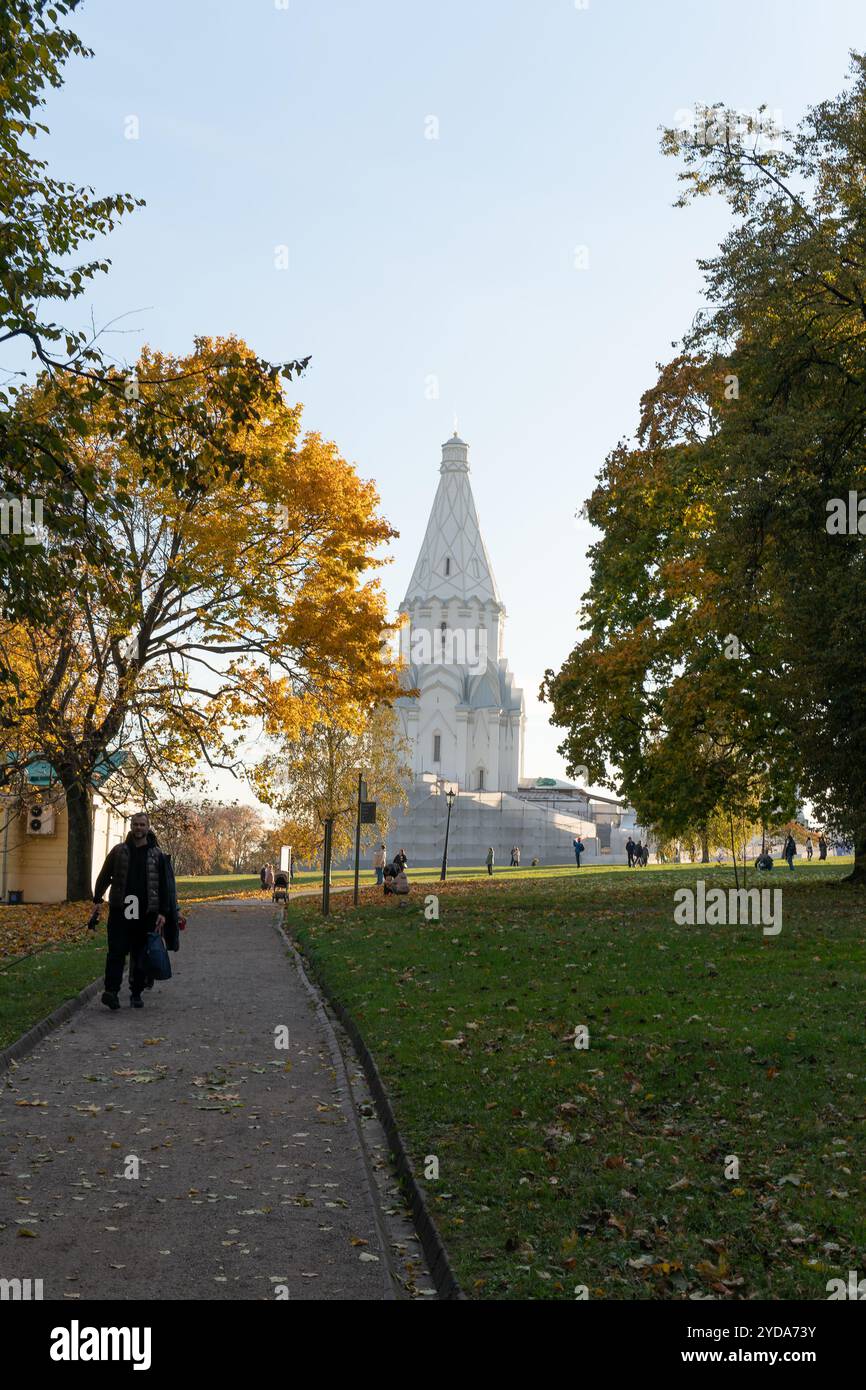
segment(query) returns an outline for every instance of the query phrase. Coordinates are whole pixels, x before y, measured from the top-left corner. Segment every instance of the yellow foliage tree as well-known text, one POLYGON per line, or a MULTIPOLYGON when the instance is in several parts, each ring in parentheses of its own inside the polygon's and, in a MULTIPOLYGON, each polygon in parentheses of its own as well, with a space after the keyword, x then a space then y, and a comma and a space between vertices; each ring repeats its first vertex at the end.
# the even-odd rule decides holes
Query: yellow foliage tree
POLYGON ((335 861, 349 854, 354 849, 359 771, 367 782, 368 797, 377 803, 377 823, 372 826, 362 826, 361 846, 363 852, 386 838, 392 812, 406 800, 408 782, 411 775, 408 744, 400 737, 394 712, 389 706, 379 705, 367 718, 357 709, 356 718, 348 724, 320 721, 286 742, 275 761, 279 768, 278 781, 271 774, 259 793, 285 818, 283 827, 296 859, 309 862, 320 860, 326 819, 333 819, 332 850, 335 861))
MULTIPOLYGON (((75 586, 55 603, 48 622, 27 618, 0 624, 0 677, 6 742, 51 761, 69 806, 68 898, 90 896, 92 780, 108 752, 123 749, 131 764, 171 786, 187 780, 196 763, 246 772, 240 751, 254 721, 266 736, 295 739, 324 719, 356 723, 358 708, 371 708, 399 692, 395 670, 383 654, 382 634, 388 631, 384 593, 373 571, 384 562, 375 553, 395 532, 379 514, 377 491, 319 434, 301 435, 301 407, 286 404, 278 380, 254 372, 258 359, 237 339, 199 340, 194 353, 180 360, 146 350, 137 365, 131 400, 108 391, 101 399, 45 379, 19 403, 29 428, 76 419, 65 434, 79 470, 95 479, 96 505, 76 493, 68 506, 90 508, 87 542, 76 541, 75 586)), ((45 517, 49 547, 63 548, 69 529, 45 517)))

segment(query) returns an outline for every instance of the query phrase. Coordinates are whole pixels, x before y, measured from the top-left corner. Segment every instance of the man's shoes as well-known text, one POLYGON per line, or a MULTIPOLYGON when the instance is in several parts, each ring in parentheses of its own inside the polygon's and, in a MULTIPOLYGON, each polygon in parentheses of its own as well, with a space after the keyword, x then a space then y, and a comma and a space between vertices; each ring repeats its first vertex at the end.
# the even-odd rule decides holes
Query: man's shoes
POLYGON ((101 1002, 112 1010, 118 1010, 120 1005, 117 993, 105 990, 101 997, 101 1002))
POLYGON ((131 1007, 140 1009, 144 1007, 143 1000, 140 995, 131 995, 130 999, 131 1007))

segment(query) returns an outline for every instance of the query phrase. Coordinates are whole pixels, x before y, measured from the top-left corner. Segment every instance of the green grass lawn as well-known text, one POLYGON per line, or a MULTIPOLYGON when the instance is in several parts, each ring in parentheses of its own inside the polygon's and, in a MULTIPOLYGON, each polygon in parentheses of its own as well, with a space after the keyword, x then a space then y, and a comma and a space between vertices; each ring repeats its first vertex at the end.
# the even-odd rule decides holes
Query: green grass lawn
POLYGON ((0 975, 0 1049, 7 1047, 66 1000, 75 996, 103 972, 106 951, 105 930, 84 934, 81 943, 51 947, 32 956, 5 963, 0 975))
POLYGON ((259 875, 227 874, 220 875, 178 876, 176 881, 179 898, 195 898, 228 897, 260 890, 259 875))
POLYGON ((429 1154, 439 1161, 439 1180, 426 1183, 433 1212, 466 1292, 477 1298, 574 1298, 578 1286, 607 1299, 766 1298, 827 1299, 826 1281, 866 1267, 864 997, 866 893, 838 883, 847 866, 840 860, 772 872, 760 885, 783 889, 782 934, 764 938, 760 926, 676 926, 673 890, 703 877, 708 885, 733 886, 733 870, 707 866, 506 874, 492 883, 452 882, 439 894, 439 921, 425 921, 423 892, 401 905, 368 891, 357 911, 339 894, 327 922, 316 914, 316 899, 296 899, 288 918, 303 948, 359 1024, 387 1086, 419 1179, 429 1154), (576 1025, 589 1028, 589 1050, 573 1045, 576 1025), (731 1155, 739 1162, 739 1178, 726 1177, 731 1155))
MULTIPOLYGON (((208 898, 230 897, 241 894, 261 894, 259 875, 223 874, 224 875, 181 876, 177 878, 178 894, 189 901, 208 898)), ((541 877, 560 877, 569 866, 548 866, 535 869, 512 870, 506 867, 496 869, 494 876, 508 878, 528 874, 541 877)), ((312 889, 322 887, 322 874, 320 869, 302 869, 296 871, 293 885, 294 889, 312 889)), ((448 879, 459 880, 488 878, 486 866, 471 866, 448 867, 448 879)), ((406 872, 411 881, 420 883, 437 882, 440 877, 440 866, 411 868, 406 872)), ((345 888, 353 885, 355 872, 351 869, 334 869, 331 875, 332 887, 345 888)), ((375 874, 365 863, 361 868, 359 882, 363 888, 375 883, 375 874)), ((587 868, 581 872, 591 873, 600 871, 587 868)), ((610 868, 604 867, 603 872, 612 872, 610 868)))

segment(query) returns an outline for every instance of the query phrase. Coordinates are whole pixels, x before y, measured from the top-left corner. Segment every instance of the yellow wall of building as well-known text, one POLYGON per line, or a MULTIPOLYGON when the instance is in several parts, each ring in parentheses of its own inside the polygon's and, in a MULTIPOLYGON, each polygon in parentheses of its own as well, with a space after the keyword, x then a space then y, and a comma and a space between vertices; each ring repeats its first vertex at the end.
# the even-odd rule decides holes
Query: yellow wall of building
MULTIPOLYGON (((64 901, 66 896, 67 840, 67 815, 65 805, 61 800, 55 807, 55 833, 51 835, 32 835, 27 832, 28 816, 24 813, 10 821, 6 831, 6 850, 3 856, 3 841, 0 837, 0 859, 5 858, 5 881, 0 863, 0 897, 7 903, 10 889, 23 891, 25 902, 52 903, 64 901)), ((94 823, 92 876, 94 880, 109 850, 124 838, 127 826, 125 818, 119 815, 97 795, 94 799, 94 823)), ((3 823, 7 815, 1 812, 3 823)), ((30 798, 32 804, 40 799, 30 798)))

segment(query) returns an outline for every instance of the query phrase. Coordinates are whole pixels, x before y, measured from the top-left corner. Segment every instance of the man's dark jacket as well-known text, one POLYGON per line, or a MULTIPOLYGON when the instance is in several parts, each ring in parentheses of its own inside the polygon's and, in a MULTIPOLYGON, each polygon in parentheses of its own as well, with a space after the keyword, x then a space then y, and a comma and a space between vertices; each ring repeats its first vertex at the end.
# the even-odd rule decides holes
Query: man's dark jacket
MULTIPOLYGON (((146 865, 146 904, 143 919, 161 914, 165 917, 164 938, 167 949, 176 951, 179 945, 178 910, 175 880, 170 858, 161 851, 154 831, 148 831, 146 865)), ((122 918, 128 877, 131 850, 134 842, 130 831, 125 840, 110 851, 98 876, 94 889, 94 902, 102 902, 105 889, 109 887, 109 918, 122 918)))

